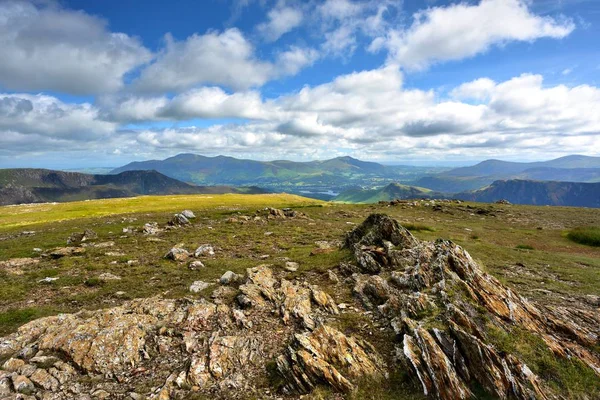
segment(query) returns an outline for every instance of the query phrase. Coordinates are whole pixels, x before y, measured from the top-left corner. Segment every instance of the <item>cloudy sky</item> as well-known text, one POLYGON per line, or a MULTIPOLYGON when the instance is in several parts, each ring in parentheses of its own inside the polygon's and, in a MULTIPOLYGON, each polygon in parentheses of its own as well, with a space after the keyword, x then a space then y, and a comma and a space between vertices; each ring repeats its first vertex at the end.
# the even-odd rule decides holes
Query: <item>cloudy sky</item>
POLYGON ((36 1, 0 0, 0 167, 35 167, 64 168, 118 166, 130 161, 166 157, 185 152, 262 159, 310 160, 349 155, 368 160, 403 163, 466 163, 490 158, 533 160, 576 154, 600 155, 600 0, 483 0, 479 1, 405 0, 360 1, 356 0, 179 0, 175 1, 145 0, 42 0, 36 1))

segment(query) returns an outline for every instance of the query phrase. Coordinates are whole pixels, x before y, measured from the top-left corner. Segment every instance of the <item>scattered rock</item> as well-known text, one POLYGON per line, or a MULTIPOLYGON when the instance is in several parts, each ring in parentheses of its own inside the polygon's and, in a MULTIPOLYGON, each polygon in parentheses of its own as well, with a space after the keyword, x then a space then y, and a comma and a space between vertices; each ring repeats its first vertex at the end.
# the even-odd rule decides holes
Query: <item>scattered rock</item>
POLYGON ((191 270, 198 270, 204 268, 205 268, 205 265, 201 262, 202 261, 196 260, 189 263, 188 268, 191 270))
POLYGON ((98 279, 102 281, 105 281, 121 280, 121 277, 113 274, 111 273, 105 272, 107 273, 103 273, 98 276, 98 279))
POLYGON ((189 290, 194 293, 197 293, 211 286, 213 284, 202 281, 198 280, 199 281, 194 281, 190 287, 189 290))
POLYGON ((51 283, 59 279, 59 277, 46 277, 38 281, 38 283, 51 283))
POLYGON ((169 222, 168 224, 171 226, 182 226, 189 225, 190 223, 189 219, 184 216, 185 215, 179 214, 175 214, 169 222))
POLYGON ((285 264, 285 268, 287 271, 294 272, 298 270, 299 266, 300 265, 296 262, 288 261, 285 264))
POLYGON ((15 258, 4 261, 0 261, 0 269, 8 273, 15 275, 19 275, 23 274, 22 268, 29 266, 38 264, 41 260, 34 258, 15 258))
POLYGON ((208 256, 212 256, 215 254, 214 250, 212 246, 207 244, 202 244, 204 245, 199 246, 194 253, 195 257, 208 256))
POLYGON ((78 232, 71 234, 71 235, 67 240, 67 245, 78 245, 89 240, 93 240, 98 238, 98 236, 93 230, 89 229, 85 229, 85 231, 83 232, 78 232))
POLYGON ((512 203, 505 199, 501 199, 495 202, 496 204, 511 205, 512 203))
POLYGON ((181 215, 189 220, 190 219, 195 219, 196 217, 194 213, 190 210, 185 210, 181 212, 181 215))
POLYGON ((143 234, 146 235, 156 235, 163 231, 159 228, 158 223, 154 222, 152 222, 144 224, 143 230, 143 234))
POLYGON ((184 261, 188 259, 191 255, 188 251, 182 248, 176 247, 174 247, 163 257, 174 261, 184 261))
POLYGON ((29 395, 35 393, 35 387, 33 383, 30 379, 22 375, 14 375, 12 378, 12 383, 14 388, 17 393, 25 394, 29 395))
POLYGON ((69 256, 76 256, 83 255, 86 251, 86 249, 82 247, 66 247, 62 248, 58 248, 53 250, 49 255, 51 258, 56 259, 69 256))
POLYGON ((242 276, 231 271, 226 271, 221 277, 219 281, 222 285, 227 285, 234 284, 240 282, 243 278, 242 276))

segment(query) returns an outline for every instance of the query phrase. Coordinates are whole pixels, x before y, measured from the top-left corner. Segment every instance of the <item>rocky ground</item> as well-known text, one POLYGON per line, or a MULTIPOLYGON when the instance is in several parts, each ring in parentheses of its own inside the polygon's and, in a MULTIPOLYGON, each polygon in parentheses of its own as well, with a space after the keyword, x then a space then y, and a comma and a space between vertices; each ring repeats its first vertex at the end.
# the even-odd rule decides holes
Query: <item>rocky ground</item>
MULTIPOLYGON (((68 247, 35 250, 38 256, 9 258, 1 262, 3 273, 18 282, 43 266, 56 265, 61 274, 41 278, 36 289, 57 300, 66 294, 56 284, 74 270, 78 260, 101 254, 117 253, 119 269, 109 269, 85 279, 84 289, 74 284, 70 290, 95 291, 96 295, 115 304, 110 308, 105 301, 77 312, 60 314, 30 321, 0 340, 0 398, 46 399, 95 398, 135 399, 240 398, 435 398, 444 399, 490 398, 541 399, 570 398, 593 399, 600 397, 600 303, 571 273, 572 294, 556 290, 562 283, 543 289, 530 287, 526 294, 539 293, 539 299, 530 300, 513 288, 530 275, 530 281, 566 278, 548 265, 543 276, 525 265, 544 262, 546 255, 519 255, 526 262, 507 261, 498 281, 457 242, 419 238, 381 211, 396 215, 426 207, 430 219, 443 215, 470 220, 472 229, 480 230, 480 218, 509 220, 521 217, 510 205, 489 207, 444 203, 424 204, 416 202, 368 207, 293 210, 272 208, 252 213, 232 213, 207 221, 187 210, 160 223, 128 221, 119 239, 88 227, 67 237, 68 247), (126 291, 113 292, 131 278, 124 271, 143 268, 149 259, 131 256, 131 249, 123 244, 131 239, 165 249, 160 254, 161 264, 185 270, 184 279, 168 291, 132 300, 126 291), (201 227, 238 237, 236 245, 212 240, 194 245, 175 241, 201 227), (302 229, 326 233, 301 243, 300 252, 282 233, 302 229), (241 254, 245 242, 271 243, 278 238, 279 251, 269 252, 263 247, 241 254), (215 262, 220 257, 228 261, 223 264, 215 262)), ((542 231, 561 219, 537 219, 533 232, 542 231)), ((595 271, 593 262, 579 254, 575 259, 595 271)), ((412 221, 412 231, 437 235, 412 221)), ((24 302, 15 298, 12 308, 24 302)))

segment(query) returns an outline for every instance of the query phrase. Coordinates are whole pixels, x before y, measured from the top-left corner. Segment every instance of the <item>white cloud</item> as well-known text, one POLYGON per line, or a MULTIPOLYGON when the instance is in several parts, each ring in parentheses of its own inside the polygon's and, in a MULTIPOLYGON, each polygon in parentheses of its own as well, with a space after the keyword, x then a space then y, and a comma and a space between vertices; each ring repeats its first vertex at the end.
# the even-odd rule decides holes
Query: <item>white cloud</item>
POLYGON ((216 84, 238 89, 243 89, 264 84, 272 74, 272 65, 255 58, 253 46, 238 29, 232 28, 221 33, 211 32, 201 35, 194 34, 182 42, 175 41, 170 35, 165 36, 166 46, 157 57, 153 64, 142 71, 140 77, 134 84, 140 91, 162 92, 167 91, 179 91, 202 84, 216 84))
POLYGON ((303 13, 299 8, 289 7, 276 7, 267 14, 268 21, 257 26, 257 30, 264 36, 266 40, 273 42, 277 40, 285 34, 300 26, 303 20, 303 13))
POLYGON ((66 104, 54 97, 43 95, 15 94, 0 94, 0 137, 4 137, 6 132, 11 132, 26 135, 43 136, 58 139, 63 139, 83 141, 92 140, 108 136, 115 131, 116 124, 100 120, 97 108, 88 103, 78 104, 66 104))
POLYGON ((211 118, 236 118, 259 119, 266 117, 265 109, 259 93, 255 92, 250 92, 227 94, 222 89, 215 87, 206 87, 188 91, 177 96, 167 105, 158 111, 158 116, 165 118, 176 119, 211 118))
POLYGON ((181 42, 176 42, 169 34, 165 37, 166 45, 154 62, 142 71, 139 78, 132 84, 139 92, 177 92, 202 85, 219 85, 235 90, 246 90, 253 87, 260 87, 269 80, 296 73, 302 68, 313 63, 317 57, 315 50, 293 47, 278 54, 275 62, 262 61, 256 57, 254 47, 237 28, 231 28, 221 33, 211 32, 201 35, 194 34, 181 42))
POLYGON ((149 60, 150 54, 138 40, 122 33, 115 33, 108 31, 105 20, 83 13, 54 7, 36 6, 28 1, 0 1, 0 44, 2 62, 0 60, 0 85, 8 89, 17 90, 51 90, 77 94, 92 94, 119 90, 123 85, 123 75, 135 67, 149 60))
POLYGON ((489 97, 491 93, 495 87, 495 82, 488 78, 479 78, 479 79, 469 82, 462 84, 456 88, 451 91, 451 96, 462 99, 468 99, 483 100, 489 97))
POLYGON ((525 0, 482 0, 479 4, 458 3, 444 7, 434 7, 415 13, 412 25, 406 30, 397 29, 389 31, 385 37, 375 40, 369 48, 374 51, 383 47, 388 50, 390 60, 397 63, 410 70, 424 69, 432 63, 467 58, 486 51, 491 47, 513 41, 532 41, 542 38, 563 38, 572 32, 575 26, 571 20, 558 20, 548 17, 539 16, 531 13, 525 0))

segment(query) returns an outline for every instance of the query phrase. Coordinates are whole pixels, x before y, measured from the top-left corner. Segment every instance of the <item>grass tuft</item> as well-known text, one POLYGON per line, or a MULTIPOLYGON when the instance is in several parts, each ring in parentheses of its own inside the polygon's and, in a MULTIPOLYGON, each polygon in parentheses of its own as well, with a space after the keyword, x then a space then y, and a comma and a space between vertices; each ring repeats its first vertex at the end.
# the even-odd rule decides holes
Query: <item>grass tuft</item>
POLYGON ((567 234, 567 238, 577 243, 596 247, 600 247, 600 227, 578 227, 573 229, 567 234))
POLYGON ((529 245, 524 244, 520 244, 514 247, 517 249, 522 250, 534 250, 534 247, 533 247, 529 245))
POLYGON ((422 231, 435 232, 435 228, 426 225, 415 223, 402 223, 401 225, 408 230, 412 232, 420 232, 422 231))

